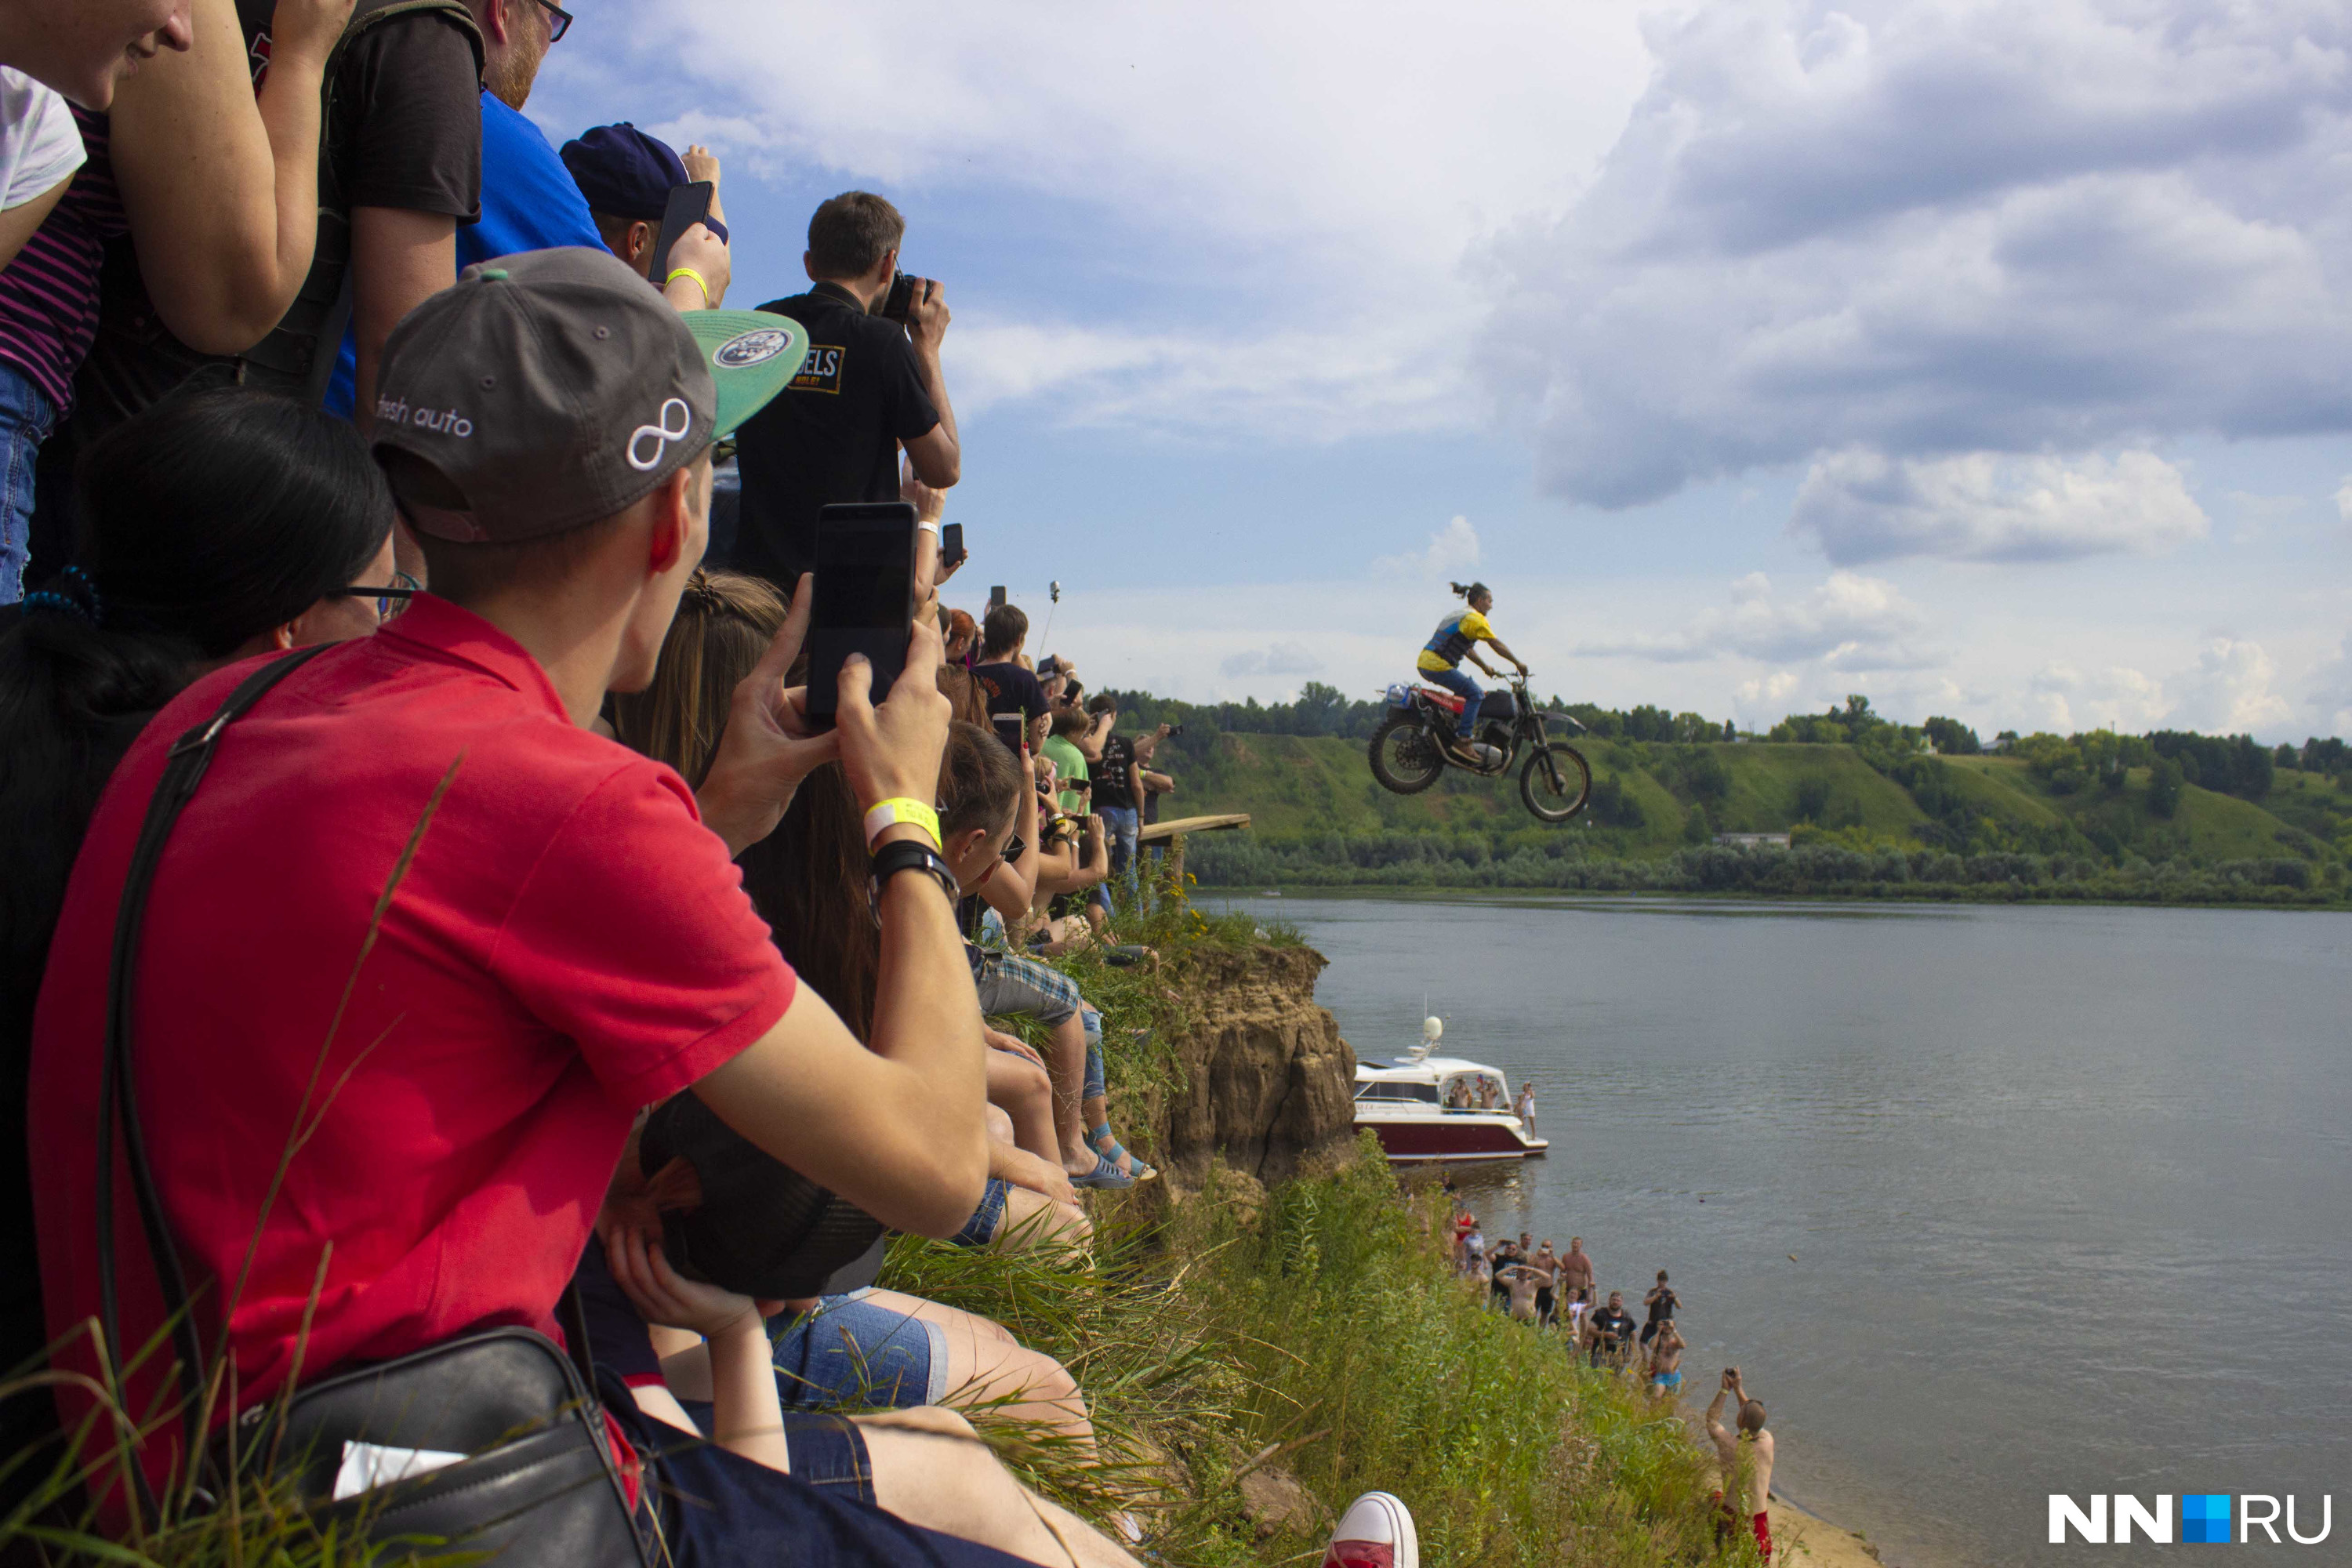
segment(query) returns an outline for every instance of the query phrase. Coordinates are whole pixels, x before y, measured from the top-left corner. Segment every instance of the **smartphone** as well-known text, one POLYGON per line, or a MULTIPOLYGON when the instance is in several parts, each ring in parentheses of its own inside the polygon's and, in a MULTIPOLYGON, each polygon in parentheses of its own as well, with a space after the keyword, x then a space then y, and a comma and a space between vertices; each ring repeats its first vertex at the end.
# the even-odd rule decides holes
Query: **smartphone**
POLYGON ((817 730, 832 728, 837 710, 837 683, 840 671, 851 653, 864 654, 872 666, 871 700, 879 705, 904 668, 915 605, 916 513, 912 505, 904 501, 833 504, 822 508, 818 515, 812 570, 814 575, 809 637, 808 717, 817 730))
POLYGON ((669 270, 669 255, 676 242, 688 229, 707 219, 715 191, 714 183, 702 180, 674 186, 669 190, 649 269, 649 280, 659 289, 669 270))
POLYGON ((951 569, 961 564, 967 557, 961 523, 943 524, 940 530, 939 565, 941 570, 951 569))
POLYGON ((992 612, 1004 605, 1008 601, 1008 591, 1004 585, 995 585, 991 588, 987 611, 992 612))

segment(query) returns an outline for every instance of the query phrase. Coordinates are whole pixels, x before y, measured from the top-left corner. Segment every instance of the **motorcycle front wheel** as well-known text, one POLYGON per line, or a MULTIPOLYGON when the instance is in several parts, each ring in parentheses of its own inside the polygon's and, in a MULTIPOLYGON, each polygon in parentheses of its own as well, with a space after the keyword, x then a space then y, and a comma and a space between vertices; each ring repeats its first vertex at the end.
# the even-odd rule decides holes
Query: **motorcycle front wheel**
POLYGON ((1591 796, 1591 773, 1585 759, 1574 748, 1559 742, 1552 742, 1537 750, 1528 759, 1521 774, 1520 787, 1524 804, 1533 816, 1547 823, 1567 822, 1583 809, 1591 796))
POLYGON ((1388 790, 1402 795, 1418 794, 1433 785, 1444 771, 1445 760, 1439 744, 1418 714, 1402 713, 1384 721, 1370 738, 1370 763, 1376 781, 1388 790))

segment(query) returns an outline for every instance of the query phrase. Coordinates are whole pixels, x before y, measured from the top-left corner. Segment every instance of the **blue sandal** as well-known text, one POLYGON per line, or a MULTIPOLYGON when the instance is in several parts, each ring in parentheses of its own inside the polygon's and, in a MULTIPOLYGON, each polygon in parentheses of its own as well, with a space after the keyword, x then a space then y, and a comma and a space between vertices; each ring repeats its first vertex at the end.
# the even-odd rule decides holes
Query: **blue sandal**
POLYGON ((1111 1134, 1109 1124, 1106 1121, 1088 1133, 1088 1142, 1101 1159, 1116 1169, 1122 1157, 1128 1162, 1128 1173, 1132 1182, 1149 1181, 1158 1174, 1156 1169, 1125 1149, 1111 1134))
POLYGON ((1133 1187, 1138 1178, 1119 1170, 1114 1162, 1098 1154, 1097 1167, 1092 1173, 1070 1177, 1073 1187, 1119 1190, 1133 1187))

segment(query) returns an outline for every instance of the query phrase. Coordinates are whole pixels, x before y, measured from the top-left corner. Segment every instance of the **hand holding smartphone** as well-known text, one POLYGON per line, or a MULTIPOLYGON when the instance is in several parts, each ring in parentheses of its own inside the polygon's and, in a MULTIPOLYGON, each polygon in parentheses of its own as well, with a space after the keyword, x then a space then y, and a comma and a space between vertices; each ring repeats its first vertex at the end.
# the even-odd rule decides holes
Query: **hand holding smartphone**
POLYGON ((881 704, 904 668, 916 602, 916 519, 913 506, 904 502, 829 504, 819 512, 814 557, 807 711, 814 729, 831 729, 837 714, 839 673, 851 653, 864 654, 872 668, 872 700, 881 704))
POLYGON ((676 242, 687 230, 707 220, 716 187, 712 182, 698 181, 670 187, 647 275, 656 289, 662 288, 669 269, 669 258, 676 242))

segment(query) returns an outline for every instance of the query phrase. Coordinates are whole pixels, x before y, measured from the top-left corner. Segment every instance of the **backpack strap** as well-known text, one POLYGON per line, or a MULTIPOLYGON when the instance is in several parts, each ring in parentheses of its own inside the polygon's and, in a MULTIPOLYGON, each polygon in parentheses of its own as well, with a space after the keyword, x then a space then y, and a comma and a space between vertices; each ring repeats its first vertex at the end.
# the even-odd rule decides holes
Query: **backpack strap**
MULTIPOLYGON (((200 1452, 202 1434, 198 1429, 205 1364, 202 1342, 194 1321, 186 1279, 143 1143, 131 1076, 131 1010, 144 907, 166 839, 208 767, 221 733, 277 683, 332 645, 321 644, 268 662, 242 680, 207 721, 187 731, 172 746, 137 839, 119 902, 108 983, 107 1029, 101 1068, 97 1183, 98 1256, 105 1359, 119 1398, 126 1356, 120 1327, 114 1215, 114 1136, 120 1119, 124 1152, 151 1258, 162 1288, 177 1363, 188 1455, 200 1452)), ((142 1466, 132 1466, 142 1504, 152 1518, 155 1503, 142 1466)))

